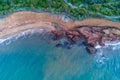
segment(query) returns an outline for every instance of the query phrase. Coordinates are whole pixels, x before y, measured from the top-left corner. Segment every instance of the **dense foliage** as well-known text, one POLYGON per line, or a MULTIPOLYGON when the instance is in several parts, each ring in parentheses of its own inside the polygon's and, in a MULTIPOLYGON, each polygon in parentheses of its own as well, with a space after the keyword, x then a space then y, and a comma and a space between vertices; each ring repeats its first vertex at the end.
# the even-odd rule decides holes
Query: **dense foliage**
MULTIPOLYGON (((120 16, 120 0, 0 0, 0 14, 1 16, 6 14, 9 13, 10 13, 21 10, 32 10, 39 11, 39 10, 43 11, 47 11, 57 13, 66 13, 73 17, 78 18, 76 19, 91 17, 104 17, 108 16, 106 17, 115 16, 120 16)), ((119 19, 118 17, 117 19, 119 19)))

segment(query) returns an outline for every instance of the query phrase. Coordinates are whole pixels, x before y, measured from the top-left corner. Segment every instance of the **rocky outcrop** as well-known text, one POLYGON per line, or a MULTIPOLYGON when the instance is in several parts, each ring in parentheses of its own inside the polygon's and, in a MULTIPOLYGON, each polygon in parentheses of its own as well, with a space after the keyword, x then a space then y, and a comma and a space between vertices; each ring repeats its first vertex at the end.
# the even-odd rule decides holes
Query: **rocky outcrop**
MULTIPOLYGON (((98 46, 96 45, 105 46, 105 43, 108 42, 113 41, 120 40, 120 35, 116 33, 115 34, 115 28, 118 32, 119 30, 119 29, 112 27, 107 26, 103 27, 93 26, 85 26, 79 27, 80 26, 76 27, 70 30, 63 30, 52 32, 54 35, 54 40, 59 40, 64 38, 68 38, 67 39, 71 44, 72 45, 77 44, 81 45, 82 44, 86 45, 87 50, 91 53, 96 53, 97 49, 94 47, 98 46), (106 33, 105 30, 108 30, 109 32, 110 33, 106 33), (114 31, 112 31, 113 29, 114 31)), ((57 46, 63 46, 63 44, 59 43, 55 46, 59 47, 57 46)), ((64 46, 66 45, 68 46, 65 42, 64 46)))

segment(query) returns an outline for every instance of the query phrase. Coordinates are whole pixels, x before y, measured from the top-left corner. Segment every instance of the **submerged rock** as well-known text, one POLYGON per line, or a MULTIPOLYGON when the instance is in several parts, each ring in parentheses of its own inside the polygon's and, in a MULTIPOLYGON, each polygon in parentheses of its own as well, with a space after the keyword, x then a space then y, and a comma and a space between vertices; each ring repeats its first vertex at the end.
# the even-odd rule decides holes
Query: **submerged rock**
POLYGON ((88 52, 92 54, 95 54, 97 51, 98 50, 93 47, 87 47, 88 52))
POLYGON ((66 39, 61 39, 56 45, 56 47, 61 47, 65 48, 70 49, 72 46, 70 41, 66 39))

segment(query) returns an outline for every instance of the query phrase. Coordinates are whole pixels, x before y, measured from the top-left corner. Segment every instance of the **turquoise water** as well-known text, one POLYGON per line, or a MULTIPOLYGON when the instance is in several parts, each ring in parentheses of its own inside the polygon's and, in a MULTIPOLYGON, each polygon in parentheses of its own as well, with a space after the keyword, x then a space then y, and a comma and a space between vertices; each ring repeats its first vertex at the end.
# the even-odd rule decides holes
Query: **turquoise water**
POLYGON ((110 50, 104 51, 104 55, 105 56, 101 57, 97 54, 93 55, 88 54, 84 46, 79 47, 75 45, 70 49, 62 48, 60 47, 56 48, 55 45, 56 42, 51 40, 48 36, 42 37, 45 35, 35 34, 34 35, 24 38, 19 39, 7 45, 1 45, 0 48, 0 80, 120 80, 120 49, 112 51, 110 50))

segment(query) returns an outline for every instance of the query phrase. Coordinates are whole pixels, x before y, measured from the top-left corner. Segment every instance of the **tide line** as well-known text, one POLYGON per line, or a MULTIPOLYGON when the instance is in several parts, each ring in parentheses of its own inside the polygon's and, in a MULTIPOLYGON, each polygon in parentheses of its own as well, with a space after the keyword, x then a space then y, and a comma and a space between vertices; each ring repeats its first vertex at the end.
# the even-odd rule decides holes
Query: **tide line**
POLYGON ((28 29, 30 30, 26 30, 18 34, 16 34, 5 39, 0 39, 0 45, 6 45, 11 43, 12 42, 17 40, 18 39, 27 37, 29 34, 31 35, 35 33, 39 33, 40 34, 46 31, 47 30, 41 29, 28 29))

